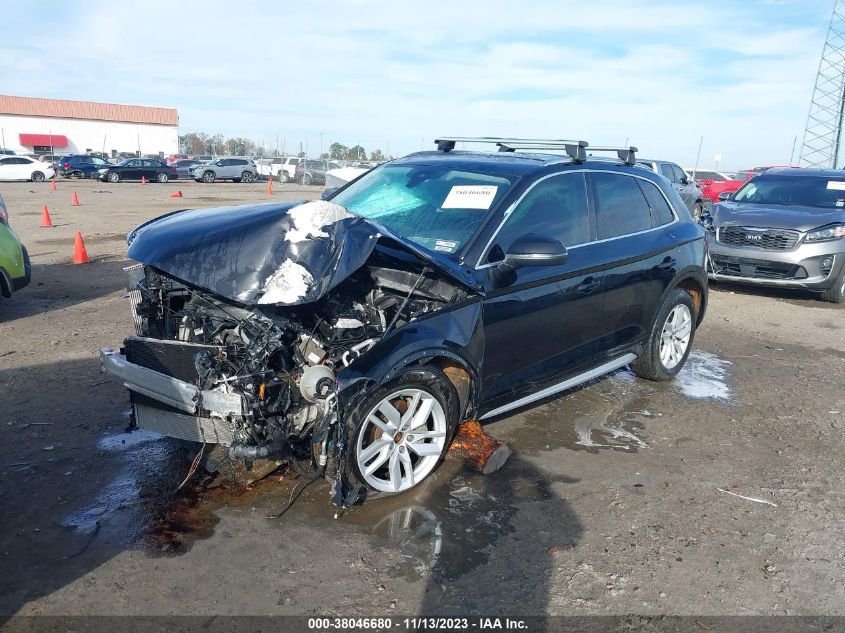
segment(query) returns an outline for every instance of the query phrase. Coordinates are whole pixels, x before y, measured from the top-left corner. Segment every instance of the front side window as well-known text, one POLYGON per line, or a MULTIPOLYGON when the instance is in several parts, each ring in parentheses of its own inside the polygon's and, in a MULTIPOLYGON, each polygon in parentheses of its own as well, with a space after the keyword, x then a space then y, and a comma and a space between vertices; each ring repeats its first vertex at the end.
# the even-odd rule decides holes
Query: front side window
POLYGON ((370 171, 332 197, 331 201, 362 217, 376 221, 392 232, 430 250, 452 255, 461 250, 513 183, 508 176, 470 171, 444 164, 425 164, 420 165, 389 165, 370 171))
POLYGON ((564 246, 569 247, 590 241, 590 232, 586 185, 582 173, 556 175, 541 181, 530 190, 508 216, 495 238, 488 258, 489 262, 501 261, 513 242, 517 239, 529 233, 535 233, 559 240, 564 246))
POLYGON ((595 172, 590 174, 595 201, 597 238, 601 240, 652 229, 651 210, 647 201, 635 178, 621 174, 595 172))
POLYGON ((660 173, 664 176, 671 182, 676 182, 676 180, 671 165, 666 163, 659 163, 660 173))
POLYGON ((674 173, 675 182, 683 183, 687 178, 686 173, 677 165, 672 164, 672 169, 674 173))

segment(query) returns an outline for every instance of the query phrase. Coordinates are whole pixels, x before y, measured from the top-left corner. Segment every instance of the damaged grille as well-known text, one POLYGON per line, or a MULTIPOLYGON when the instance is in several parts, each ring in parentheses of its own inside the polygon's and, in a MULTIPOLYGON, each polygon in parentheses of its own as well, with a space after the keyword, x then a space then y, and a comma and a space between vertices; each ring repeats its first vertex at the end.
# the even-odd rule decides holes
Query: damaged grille
POLYGON ((222 348, 217 346, 139 337, 130 337, 125 340, 125 353, 127 361, 189 383, 197 383, 198 375, 194 360, 195 355, 199 352, 208 351, 215 353, 222 348))
POLYGON ((144 277, 144 264, 136 264, 123 268, 124 273, 128 290, 128 297, 130 305, 130 310, 135 328, 136 334, 140 336, 144 334, 144 321, 138 311, 138 306, 142 299, 142 295, 138 286, 140 282, 144 277))
POLYGON ((749 247, 767 250, 790 250, 795 247, 800 237, 800 232, 786 229, 765 228, 730 226, 724 226, 718 228, 717 241, 723 244, 736 247, 749 247))
POLYGON ((714 273, 724 275, 742 277, 768 279, 804 279, 808 277, 807 271, 802 266, 786 263, 744 258, 740 258, 716 255, 712 255, 711 259, 714 273))

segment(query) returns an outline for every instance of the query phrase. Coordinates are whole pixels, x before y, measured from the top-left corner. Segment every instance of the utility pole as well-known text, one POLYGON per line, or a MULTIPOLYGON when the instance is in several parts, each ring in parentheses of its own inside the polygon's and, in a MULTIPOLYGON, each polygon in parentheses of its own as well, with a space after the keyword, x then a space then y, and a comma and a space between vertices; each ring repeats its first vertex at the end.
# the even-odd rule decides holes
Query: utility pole
POLYGON ((835 169, 839 167, 839 152, 845 109, 845 0, 835 0, 829 28, 819 64, 799 158, 799 166, 835 169))
POLYGON ((321 132, 319 133, 320 139, 320 152, 319 159, 321 159, 322 161, 323 153, 323 138, 324 134, 325 133, 321 132))

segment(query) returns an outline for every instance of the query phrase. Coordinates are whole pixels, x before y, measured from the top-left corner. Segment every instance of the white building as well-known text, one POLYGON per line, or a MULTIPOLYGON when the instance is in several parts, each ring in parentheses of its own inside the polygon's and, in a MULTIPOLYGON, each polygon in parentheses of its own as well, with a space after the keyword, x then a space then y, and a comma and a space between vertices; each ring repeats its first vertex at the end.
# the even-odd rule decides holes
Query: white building
POLYGON ((0 147, 20 153, 59 154, 102 152, 115 157, 120 153, 161 154, 165 156, 178 153, 178 115, 176 109, 0 95, 0 147))

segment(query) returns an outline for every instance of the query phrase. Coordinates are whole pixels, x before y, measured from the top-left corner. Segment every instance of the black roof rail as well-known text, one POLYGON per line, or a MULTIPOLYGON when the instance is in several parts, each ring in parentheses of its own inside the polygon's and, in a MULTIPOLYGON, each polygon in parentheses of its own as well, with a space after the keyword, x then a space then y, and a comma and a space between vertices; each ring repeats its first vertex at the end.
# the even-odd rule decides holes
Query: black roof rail
POLYGON ((630 147, 590 147, 590 152, 598 151, 599 152, 615 152, 620 159, 628 165, 636 165, 636 152, 638 152, 638 148, 632 146, 630 147))
POLYGON ((583 162, 586 158, 586 149, 589 145, 587 141, 559 139, 532 139, 497 137, 439 137, 435 142, 439 151, 448 152, 455 148, 457 142, 494 144, 499 147, 499 151, 512 152, 518 149, 547 150, 563 150, 576 161, 583 162))

